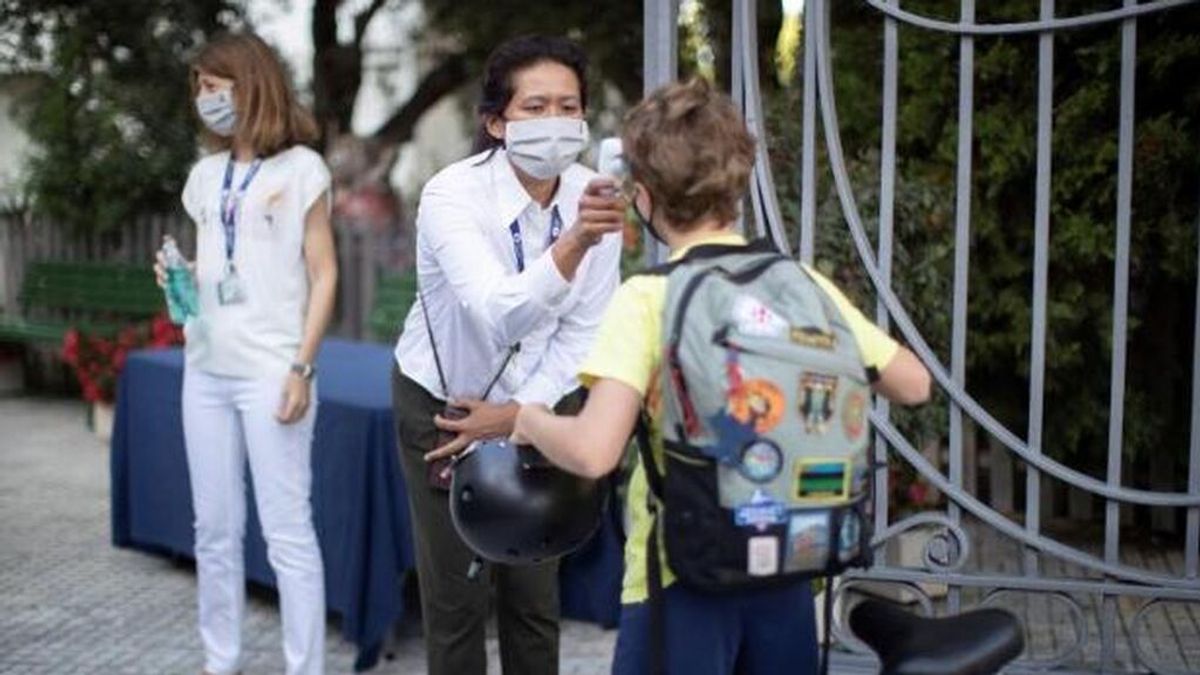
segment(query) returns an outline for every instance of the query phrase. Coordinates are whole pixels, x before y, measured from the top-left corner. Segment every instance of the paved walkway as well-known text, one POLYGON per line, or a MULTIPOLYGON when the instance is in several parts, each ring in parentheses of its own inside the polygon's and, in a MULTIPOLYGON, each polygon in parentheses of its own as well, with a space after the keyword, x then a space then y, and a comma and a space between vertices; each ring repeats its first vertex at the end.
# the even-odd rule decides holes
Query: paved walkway
MULTIPOLYGON (((113 547, 110 542, 109 470, 107 446, 87 431, 85 409, 80 402, 52 399, 0 398, 0 673, 40 675, 64 673, 198 674, 203 659, 195 624, 195 577, 192 567, 155 556, 113 547)), ((271 593, 250 593, 245 626, 246 675, 283 672, 279 619, 275 599, 271 593)), ((596 675, 609 672, 615 633, 589 624, 564 621, 561 654, 562 675, 596 675)), ((424 673, 424 652, 417 628, 407 625, 391 646, 394 659, 382 662, 372 673, 424 673)), ((335 622, 327 628, 327 673, 351 673, 355 647, 340 636, 335 622)), ((499 673, 495 638, 488 639, 490 672, 499 673)))

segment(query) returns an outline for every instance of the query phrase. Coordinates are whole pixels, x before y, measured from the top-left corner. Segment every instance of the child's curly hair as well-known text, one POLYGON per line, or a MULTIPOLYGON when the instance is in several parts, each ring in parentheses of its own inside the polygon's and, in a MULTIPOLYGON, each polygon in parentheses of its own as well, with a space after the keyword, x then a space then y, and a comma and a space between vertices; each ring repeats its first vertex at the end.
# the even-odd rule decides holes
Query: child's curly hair
POLYGON ((755 138, 749 133, 744 120, 729 97, 713 88, 706 80, 696 78, 684 83, 674 83, 657 89, 627 114, 622 132, 624 152, 633 179, 646 186, 657 209, 677 228, 685 231, 700 220, 714 217, 726 223, 738 217, 740 203, 746 192, 755 157, 755 138))

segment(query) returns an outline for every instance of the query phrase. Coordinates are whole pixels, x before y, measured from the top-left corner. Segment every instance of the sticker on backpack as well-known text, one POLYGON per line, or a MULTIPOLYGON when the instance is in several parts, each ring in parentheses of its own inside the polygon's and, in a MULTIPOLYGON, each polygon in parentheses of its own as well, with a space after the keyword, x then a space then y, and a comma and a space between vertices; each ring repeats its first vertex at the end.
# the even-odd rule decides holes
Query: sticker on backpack
POLYGON ((829 422, 833 415, 833 408, 838 386, 838 377, 810 372, 806 372, 801 376, 800 393, 800 411, 803 419, 805 431, 811 434, 824 434, 828 429, 829 422))
POLYGON ((740 423, 753 426, 754 431, 760 434, 764 434, 775 428, 783 418, 785 412, 786 400, 782 391, 775 383, 765 379, 751 379, 743 382, 738 390, 730 392, 729 403, 731 416, 740 423))
POLYGON ((789 337, 791 341, 799 345, 816 349, 833 350, 836 345, 836 338, 833 333, 824 331, 811 327, 792 327, 789 332, 789 337))
POLYGON ((846 397, 842 409, 842 420, 843 430, 848 440, 857 441, 865 431, 867 419, 867 397, 863 390, 852 390, 846 397))
POLYGON ((862 529, 862 524, 858 514, 854 509, 845 510, 839 536, 839 546, 838 557, 841 562, 848 562, 857 556, 860 551, 860 540, 862 529))
POLYGON ((848 461, 839 459, 803 458, 797 462, 796 469, 795 498, 800 503, 824 503, 844 501, 849 494, 852 471, 848 461))
POLYGON ((751 576, 771 576, 777 574, 779 569, 779 546, 778 539, 773 536, 754 536, 747 541, 747 574, 751 576))
POLYGON ((737 507, 734 511, 735 524, 740 527, 752 527, 761 532, 771 525, 784 523, 787 519, 787 510, 785 505, 771 498, 761 490, 756 490, 749 503, 737 507))
POLYGON ((787 548, 784 564, 785 571, 794 571, 820 569, 824 567, 828 558, 829 526, 829 512, 825 511, 796 513, 792 515, 789 522, 787 548))
POLYGON ((756 483, 768 483, 781 473, 783 462, 783 455, 778 445, 769 439, 758 439, 748 444, 743 448, 738 468, 741 474, 749 480, 756 483))
POLYGON ((755 297, 748 295, 740 295, 734 302, 732 310, 732 320, 738 332, 744 335, 763 337, 780 337, 788 335, 791 327, 788 322, 755 297))

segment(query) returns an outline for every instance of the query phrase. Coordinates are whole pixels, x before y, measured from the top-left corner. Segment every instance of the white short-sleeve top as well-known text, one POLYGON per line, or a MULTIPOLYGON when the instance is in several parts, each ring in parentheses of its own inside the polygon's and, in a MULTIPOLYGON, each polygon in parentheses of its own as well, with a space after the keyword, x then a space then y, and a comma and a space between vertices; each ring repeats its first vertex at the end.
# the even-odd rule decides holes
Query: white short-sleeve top
MULTIPOLYGON (((199 316, 189 320, 185 328, 187 365, 217 375, 244 378, 282 377, 294 360, 301 342, 308 295, 308 284, 303 248, 306 215, 315 202, 330 189, 330 174, 321 156, 307 147, 295 146, 264 159, 247 189, 237 217, 233 262, 247 298, 244 303, 223 305, 218 301, 218 285, 226 274, 226 237, 220 215, 222 187, 230 152, 220 152, 201 158, 191 170, 182 194, 183 206, 197 227, 196 276, 200 309, 199 316)), ((235 163, 231 193, 236 193, 252 163, 235 163)))

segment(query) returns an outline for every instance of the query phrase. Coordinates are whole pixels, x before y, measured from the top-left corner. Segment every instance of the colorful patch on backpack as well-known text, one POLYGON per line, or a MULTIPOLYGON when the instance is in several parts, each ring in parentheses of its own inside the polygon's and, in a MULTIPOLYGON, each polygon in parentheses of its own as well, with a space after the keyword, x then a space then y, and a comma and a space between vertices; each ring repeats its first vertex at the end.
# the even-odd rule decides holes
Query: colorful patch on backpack
POLYGON ((798 460, 796 472, 796 500, 803 502, 824 502, 845 500, 849 492, 851 476, 851 468, 847 460, 811 458, 798 460))
POLYGON ((738 332, 744 335, 764 337, 779 337, 787 334, 790 327, 787 321, 772 310, 760 300, 750 295, 741 295, 734 300, 732 311, 732 319, 738 332))
POLYGON ((836 342, 835 335, 831 332, 822 331, 814 327, 791 327, 789 333, 789 337, 792 342, 802 346, 819 349, 828 350, 834 349, 836 342))
MULTIPOLYGON (((867 466, 859 465, 854 468, 851 486, 851 495, 860 495, 867 491, 870 478, 870 470, 867 466)), ((866 508, 870 508, 871 504, 870 499, 866 503, 866 508)))
POLYGON ((847 438, 852 441, 858 440, 862 435, 866 426, 866 394, 860 390, 856 390, 849 393, 845 399, 842 414, 843 429, 847 438))
POLYGON ((747 545, 747 575, 752 576, 771 576, 777 574, 779 569, 779 540, 774 536, 756 536, 748 538, 747 545))
POLYGON ((787 516, 787 510, 785 505, 773 499, 760 489, 756 489, 749 503, 734 508, 734 523, 739 527, 752 527, 761 532, 766 530, 768 526, 785 523, 787 516))
POLYGON ((824 569, 829 558, 829 511, 820 511, 811 513, 797 513, 792 515, 789 522, 787 548, 785 556, 784 567, 787 572, 824 569))
POLYGON ((734 465, 740 461, 742 449, 757 438, 753 424, 741 423, 724 410, 721 410, 707 418, 708 425, 716 437, 716 444, 702 448, 703 453, 716 460, 729 465, 734 465))
POLYGON ((848 562, 859 554, 861 545, 860 541, 862 529, 862 524, 859 514, 851 508, 844 513, 839 536, 839 546, 838 557, 841 562, 848 562))
POLYGON ((778 476, 782 469, 783 463, 783 455, 778 445, 767 439, 760 438, 746 445, 742 450, 738 468, 740 473, 750 481, 758 483, 766 483, 778 476))
POLYGON ((785 396, 777 385, 767 379, 753 379, 743 381, 738 389, 729 391, 729 411, 732 417, 743 424, 753 424, 755 431, 759 434, 764 434, 777 426, 783 418, 786 404, 785 396))
POLYGON ((829 422, 833 415, 833 405, 837 391, 838 378, 833 376, 807 372, 801 375, 799 409, 806 432, 812 434, 824 434, 828 429, 829 422))

